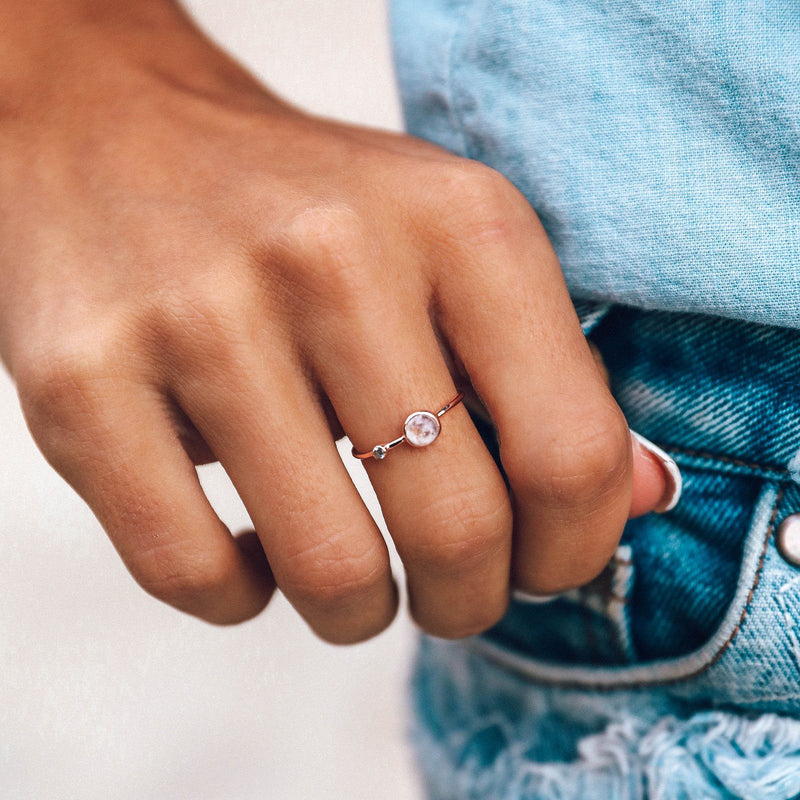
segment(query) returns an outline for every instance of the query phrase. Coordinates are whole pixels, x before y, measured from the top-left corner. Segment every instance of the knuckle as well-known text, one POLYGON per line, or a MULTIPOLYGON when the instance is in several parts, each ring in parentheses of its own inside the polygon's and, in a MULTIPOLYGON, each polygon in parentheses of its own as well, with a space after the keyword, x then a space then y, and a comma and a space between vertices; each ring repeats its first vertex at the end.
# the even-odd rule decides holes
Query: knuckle
POLYGON ((201 552, 189 553, 166 547, 155 547, 140 556, 130 568, 136 581, 146 592, 170 605, 185 609, 192 609, 198 606, 207 606, 209 600, 219 596, 233 582, 236 572, 236 565, 211 553, 201 552))
POLYGON ((61 341, 46 344, 33 349, 16 363, 15 375, 21 406, 28 425, 35 439, 45 454, 60 450, 59 443, 72 441, 76 432, 87 431, 88 421, 97 416, 103 411, 104 386, 120 374, 120 357, 119 336, 96 332, 91 335, 65 335, 61 341))
POLYGON ((311 208, 297 214, 287 225, 285 237, 290 255, 291 278, 303 292, 317 298, 322 297, 332 304, 353 300, 362 296, 368 286, 370 254, 365 224, 355 210, 342 204, 311 208))
POLYGON ((386 559, 379 554, 374 547, 370 546, 359 552, 343 552, 343 548, 335 543, 338 537, 334 536, 300 550, 291 555, 281 571, 283 577, 278 581, 283 591, 294 602, 305 607, 327 609, 362 601, 364 597, 375 591, 384 579, 388 566, 386 559))
POLYGON ((90 397, 95 381, 108 374, 110 363, 102 340, 77 343, 68 336, 64 341, 47 346, 19 367, 16 377, 20 393, 31 407, 46 409, 70 408, 77 400, 90 397))
POLYGON ((444 207, 450 210, 445 222, 455 227, 460 237, 473 245, 505 244, 522 216, 530 216, 530 209, 528 203, 512 183, 496 171, 478 162, 464 161, 456 167, 450 166, 442 184, 449 201, 444 207))
POLYGON ((419 537, 417 541, 406 545, 406 557, 438 573, 451 574, 470 570, 483 565, 497 556, 510 546, 512 519, 510 504, 505 493, 489 492, 482 489, 444 494, 419 509, 419 514, 424 523, 422 530, 429 534, 419 537))
POLYGON ((630 468, 631 459, 630 436, 622 414, 606 413, 603 417, 593 416, 581 426, 572 426, 568 431, 560 430, 557 438, 550 437, 543 443, 521 448, 517 445, 505 447, 501 455, 504 467, 515 492, 532 495, 539 501, 555 507, 590 507, 621 486, 630 468))

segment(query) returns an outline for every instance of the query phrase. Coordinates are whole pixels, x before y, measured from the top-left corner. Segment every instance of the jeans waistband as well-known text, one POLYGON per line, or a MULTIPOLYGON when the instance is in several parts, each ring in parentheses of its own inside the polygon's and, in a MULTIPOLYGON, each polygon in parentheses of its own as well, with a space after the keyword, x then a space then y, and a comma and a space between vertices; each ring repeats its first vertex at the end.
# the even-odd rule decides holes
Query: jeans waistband
POLYGON ((669 450, 677 459, 718 466, 729 471, 763 475, 769 478, 800 481, 800 330, 771 326, 703 314, 647 310, 613 304, 588 335, 602 353, 612 381, 612 390, 631 428, 669 450))

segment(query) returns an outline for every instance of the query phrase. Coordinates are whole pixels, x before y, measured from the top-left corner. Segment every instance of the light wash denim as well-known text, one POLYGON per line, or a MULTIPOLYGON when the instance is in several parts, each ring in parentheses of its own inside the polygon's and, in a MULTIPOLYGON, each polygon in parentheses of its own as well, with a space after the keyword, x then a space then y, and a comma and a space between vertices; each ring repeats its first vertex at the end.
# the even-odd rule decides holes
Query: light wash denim
MULTIPOLYGON (((632 428, 663 448, 679 463, 684 481, 682 499, 671 512, 629 520, 614 558, 594 582, 543 604, 514 602, 504 619, 487 634, 459 643, 424 637, 414 676, 415 742, 431 798, 483 800, 789 800, 800 796, 800 569, 781 558, 774 535, 785 516, 800 511, 800 386, 800 331, 705 315, 577 303, 588 336, 599 347, 610 373, 613 392, 632 428)), ((497 452, 491 428, 477 421, 492 451, 497 452)))
MULTIPOLYGON (((794 0, 392 0, 395 53, 408 130, 462 155, 484 161, 509 177, 528 196, 554 244, 584 329, 604 354, 614 393, 631 427, 672 454, 684 474, 683 496, 674 511, 629 521, 617 553, 598 580, 545 604, 514 603, 503 621, 485 636, 454 643, 423 637, 414 678, 415 742, 431 798, 438 800, 787 800, 800 797, 800 570, 781 558, 774 535, 784 517, 800 511, 800 69, 800 4, 794 0)), ((492 429, 476 420, 492 449, 492 429)))
POLYGON ((800 4, 795 0, 393 0, 393 25, 397 70, 408 130, 460 154, 486 162, 510 178, 531 201, 555 246, 572 296, 652 308, 709 313, 800 328, 800 4))

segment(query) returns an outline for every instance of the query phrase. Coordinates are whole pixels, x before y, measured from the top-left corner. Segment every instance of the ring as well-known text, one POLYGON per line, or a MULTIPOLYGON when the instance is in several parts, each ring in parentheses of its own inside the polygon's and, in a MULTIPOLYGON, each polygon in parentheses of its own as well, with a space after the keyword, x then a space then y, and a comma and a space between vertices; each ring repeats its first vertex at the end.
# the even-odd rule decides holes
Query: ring
POLYGON ((464 394, 460 392, 436 413, 425 411, 415 411, 408 416, 404 423, 404 434, 388 443, 377 445, 368 451, 358 452, 352 447, 352 455, 356 458, 361 460, 372 458, 383 460, 390 450, 406 442, 413 447, 424 447, 433 443, 438 437, 441 431, 441 425, 439 419, 463 400, 464 394))

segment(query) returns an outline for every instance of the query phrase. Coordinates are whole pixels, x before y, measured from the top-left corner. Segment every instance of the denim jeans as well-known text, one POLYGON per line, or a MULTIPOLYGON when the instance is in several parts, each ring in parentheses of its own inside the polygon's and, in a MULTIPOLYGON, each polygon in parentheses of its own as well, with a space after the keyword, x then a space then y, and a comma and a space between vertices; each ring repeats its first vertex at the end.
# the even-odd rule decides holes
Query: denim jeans
MULTIPOLYGON (((648 514, 628 522, 615 555, 596 581, 544 603, 513 602, 504 619, 485 635, 454 643, 423 636, 413 679, 416 748, 432 799, 547 800, 709 799, 786 800, 800 796, 800 569, 782 556, 775 534, 784 518, 800 510, 800 331, 715 316, 575 301, 586 334, 599 348, 609 369, 614 394, 632 428, 665 449, 679 464, 685 484, 677 507, 663 515, 648 514)), ((491 428, 482 426, 489 447, 496 448, 491 428)))

